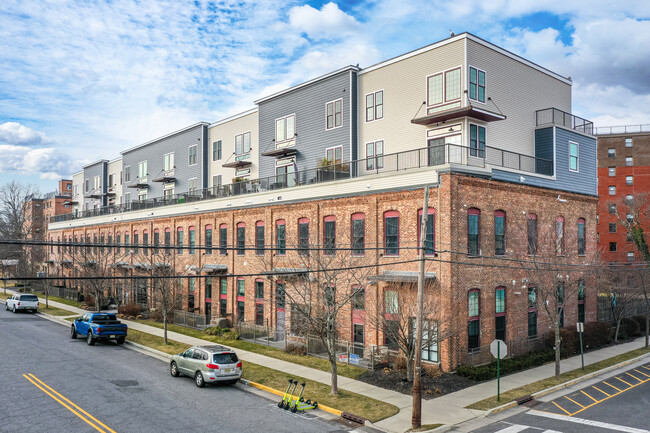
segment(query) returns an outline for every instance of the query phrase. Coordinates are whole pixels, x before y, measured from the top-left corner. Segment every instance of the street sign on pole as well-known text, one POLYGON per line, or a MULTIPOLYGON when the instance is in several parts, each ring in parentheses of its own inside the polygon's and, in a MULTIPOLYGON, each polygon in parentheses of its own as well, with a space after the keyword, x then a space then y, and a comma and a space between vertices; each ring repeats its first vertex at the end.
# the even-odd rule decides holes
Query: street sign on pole
POLYGON ((577 330, 579 334, 580 342, 581 360, 582 366, 582 370, 584 370, 584 356, 583 347, 582 334, 584 331, 584 323, 582 322, 577 322, 577 330))
POLYGON ((500 359, 504 358, 507 354, 507 347, 503 341, 496 338, 490 345, 490 350, 493 356, 497 358, 497 401, 500 401, 500 359))

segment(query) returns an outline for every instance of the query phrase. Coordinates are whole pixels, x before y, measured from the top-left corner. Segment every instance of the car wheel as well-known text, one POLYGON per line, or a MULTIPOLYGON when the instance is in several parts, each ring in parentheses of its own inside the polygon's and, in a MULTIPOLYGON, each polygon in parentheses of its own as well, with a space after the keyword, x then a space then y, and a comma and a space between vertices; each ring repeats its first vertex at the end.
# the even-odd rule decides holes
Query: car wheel
POLYGON ((177 365, 174 361, 170 365, 170 372, 171 376, 176 377, 180 376, 179 375, 179 373, 177 365))
POLYGON ((205 382, 202 374, 199 370, 195 375, 195 382, 197 386, 197 387, 201 388, 205 387, 205 382))
POLYGON ((125 340, 125 337, 117 337, 116 341, 118 345, 124 344, 125 340))
POLYGON ((87 344, 92 346, 93 345, 95 344, 95 340, 93 337, 92 331, 89 331, 87 335, 87 344))
POLYGON ((72 325, 70 335, 72 339, 76 339, 77 337, 77 335, 76 330, 74 325, 72 325))

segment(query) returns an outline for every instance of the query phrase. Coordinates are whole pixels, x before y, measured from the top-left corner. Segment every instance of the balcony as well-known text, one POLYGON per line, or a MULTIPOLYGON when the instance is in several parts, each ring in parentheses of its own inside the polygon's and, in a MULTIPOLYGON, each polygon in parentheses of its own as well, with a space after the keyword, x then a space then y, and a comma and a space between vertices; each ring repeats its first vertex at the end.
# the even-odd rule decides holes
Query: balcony
POLYGON ((290 188, 368 176, 374 176, 416 169, 449 167, 453 168, 471 167, 483 169, 493 167, 500 167, 534 174, 553 175, 553 161, 529 156, 487 146, 483 149, 476 149, 457 145, 447 144, 439 146, 423 148, 309 169, 263 178, 249 180, 171 195, 89 210, 54 216, 51 222, 60 222, 89 217, 102 216, 221 198, 268 192, 290 188))
POLYGON ((147 177, 136 177, 132 182, 127 185, 126 184, 127 188, 148 188, 148 186, 147 177))
POLYGON ((506 116, 479 107, 468 105, 470 106, 465 106, 448 109, 440 111, 435 111, 425 116, 412 119, 411 123, 428 126, 441 122, 462 117, 468 117, 486 122, 505 120, 506 116))
POLYGON ((629 134, 633 134, 650 133, 650 124, 642 124, 640 125, 630 125, 616 126, 596 127, 595 130, 594 135, 608 135, 629 134))
POLYGON ((159 182, 164 183, 171 182, 175 181, 175 171, 172 167, 172 169, 160 171, 162 172, 154 179, 153 178, 153 182, 159 182))
POLYGON ((86 192, 84 196, 87 198, 100 198, 105 195, 101 188, 97 188, 86 192))
POLYGON ((557 125, 590 135, 594 134, 593 122, 587 120, 563 111, 555 108, 549 108, 536 111, 536 126, 548 126, 557 125))

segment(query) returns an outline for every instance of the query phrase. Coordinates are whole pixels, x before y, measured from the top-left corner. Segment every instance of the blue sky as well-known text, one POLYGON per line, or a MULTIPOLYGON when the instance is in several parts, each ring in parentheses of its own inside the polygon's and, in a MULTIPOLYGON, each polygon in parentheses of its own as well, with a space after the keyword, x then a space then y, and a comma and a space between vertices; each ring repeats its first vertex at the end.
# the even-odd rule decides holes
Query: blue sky
POLYGON ((69 176, 91 160, 117 158, 120 151, 202 120, 211 122, 252 107, 255 99, 348 64, 369 65, 448 37, 450 29, 457 33, 467 31, 573 79, 573 112, 600 125, 650 124, 650 1, 488 0, 421 0, 315 1, 311 2, 262 0, 254 1, 113 0, 109 1, 3 0, 0 8, 0 184, 13 179, 38 185, 43 193, 55 189, 55 179, 69 176))

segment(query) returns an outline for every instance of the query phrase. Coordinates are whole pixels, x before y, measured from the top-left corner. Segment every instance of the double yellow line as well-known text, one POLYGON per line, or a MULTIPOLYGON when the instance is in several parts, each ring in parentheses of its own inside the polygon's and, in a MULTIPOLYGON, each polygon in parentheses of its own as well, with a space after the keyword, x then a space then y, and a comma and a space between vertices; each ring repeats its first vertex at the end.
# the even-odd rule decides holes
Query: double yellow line
POLYGON ((23 374, 23 376, 34 385, 85 422, 101 433, 116 433, 115 431, 107 426, 74 403, 49 386, 32 374, 23 374))

